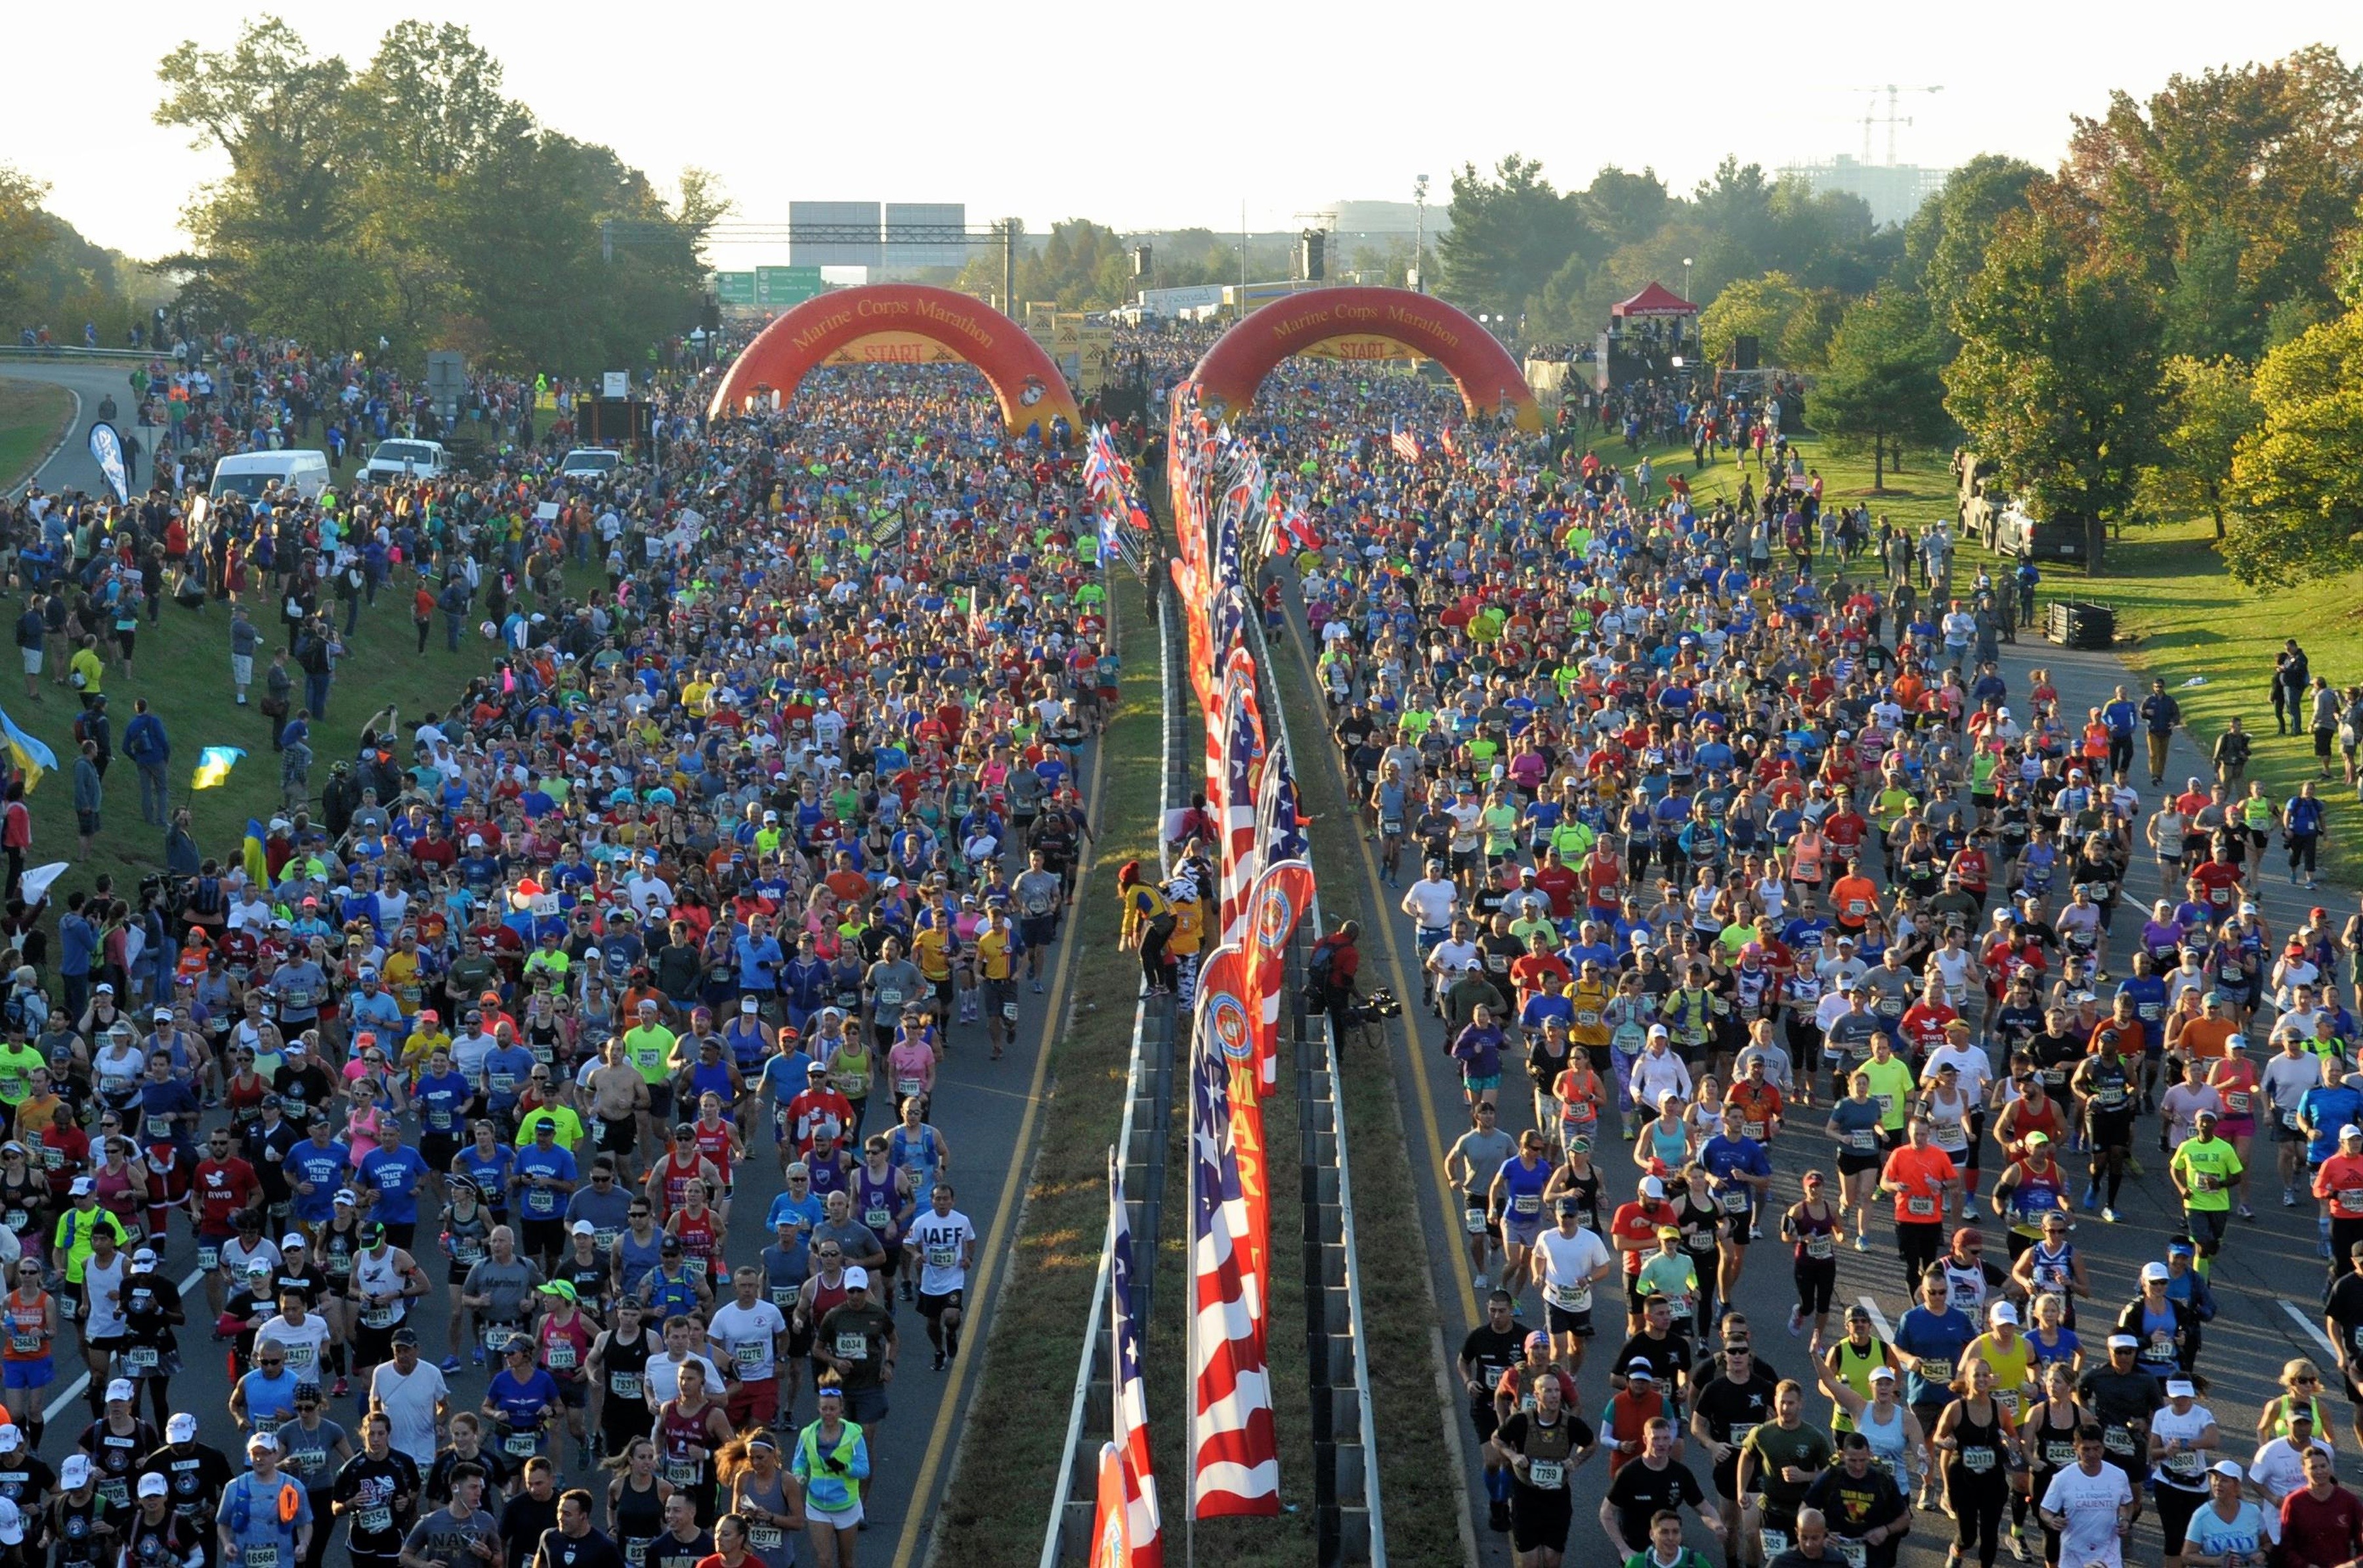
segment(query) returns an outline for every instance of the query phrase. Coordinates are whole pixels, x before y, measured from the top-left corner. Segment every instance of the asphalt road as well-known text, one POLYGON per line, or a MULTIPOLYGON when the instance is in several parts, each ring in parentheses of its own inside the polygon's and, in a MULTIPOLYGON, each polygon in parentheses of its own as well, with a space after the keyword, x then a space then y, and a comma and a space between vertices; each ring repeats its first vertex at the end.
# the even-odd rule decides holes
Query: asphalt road
MULTIPOLYGON (((2224 1455, 2247 1462, 2261 1405, 2280 1391, 2274 1381, 2286 1359, 2308 1356, 2335 1377, 2335 1355, 2320 1332, 2324 1265, 2317 1257, 2312 1206, 2282 1209, 2269 1173, 2258 1184, 2258 1221, 2235 1226, 2213 1275, 2222 1314, 2208 1329, 2198 1370, 2213 1384, 2203 1402, 2218 1418, 2224 1455)), ((1454 1355, 1482 1316, 1464 1252, 1459 1200, 1442 1176, 1445 1155, 1467 1126, 1457 1073, 1441 1052, 1441 1024, 1415 1005, 1421 990, 1414 929, 1365 843, 1329 874, 1359 876, 1365 907, 1380 912, 1364 940, 1366 985, 1391 984, 1407 1006, 1389 1046, 1414 1161, 1432 1173, 1422 1186, 1420 1213, 1446 1355, 1454 1355)), ((2075 1238, 2095 1293, 2080 1318, 2085 1334, 2135 1296, 2139 1266, 2162 1255, 2164 1239, 2182 1228, 2151 1118, 2138 1124, 2135 1153, 2145 1173, 2127 1182, 2116 1227, 2082 1214, 2075 1238)), ((1753 1246, 1733 1300, 1755 1328, 1755 1347, 1779 1374, 1812 1383, 1805 1340, 1783 1333, 1794 1298, 1788 1250, 1769 1239, 1753 1246)), ((2003 649, 2005 673, 2020 693, 2033 666, 2049 670, 2071 718, 2107 698, 2115 682, 2136 680, 2114 657, 2029 641, 2003 649)), ((1464 1472, 1468 1527, 1480 1564, 1510 1564, 1508 1537, 1489 1530, 1477 1441, 1456 1396, 1446 1413, 1454 1429, 1382 1435, 1380 1440, 1419 1443, 1464 1472)), ((1908 1305, 1883 1205, 1874 1207, 1870 1252, 1841 1251, 1836 1310, 1868 1297, 1884 1331, 1908 1305)), ((1795 1200, 1803 1169, 1830 1167, 1820 1111, 1800 1114, 1775 1147, 1774 1213, 1795 1200)), ((2287 931, 2317 902, 2337 916, 2357 906, 2353 889, 2295 892, 2269 855, 2261 894, 2275 931, 2287 931)), ((1568 1561, 1596 1562, 1594 1517, 1607 1482, 1605 1466, 1596 1461, 1575 1476, 1575 1525, 1568 1561)), ((1608 1399, 1607 1373, 1622 1316, 1605 1321, 1579 1379, 1582 1413, 1594 1421, 1608 1399)), ((1954 1532, 1943 1514, 1921 1512, 1900 1557, 1903 1568, 1937 1568, 1954 1532)), ((1631 1198, 1637 1175, 1627 1143, 1599 1151, 1605 1207, 1631 1198)), ((1534 1123, 1523 1073, 1506 1073, 1500 1126, 1513 1135, 1534 1123)), ((2211 773, 2189 737, 2178 734, 2169 757, 2169 782, 2211 773)), ((2127 1561, 2156 1562, 2161 1551, 2153 1509, 2147 1509, 2127 1549, 2127 1561)), ((1315 690, 1300 622, 1292 619, 1288 676, 1315 690)), ((2155 871, 2139 865, 2128 894, 2153 898, 2155 871)), ((1541 1306, 1530 1287, 1521 1300, 1521 1324, 1538 1328, 1541 1306)), ((1722 1561, 1711 1533, 1692 1520, 1690 1543, 1722 1561)), ((1808 1419, 1826 1428, 1829 1404, 1818 1396, 1808 1400, 1808 1419)), ((2356 1456, 2341 1449, 2341 1473, 2351 1482, 2363 1475, 2356 1456)), ((2002 1166, 1989 1144, 1986 1187, 2002 1166)), ((1996 1262, 2004 1262, 1999 1231, 1989 1224, 1996 1262)), ((1692 1471, 1706 1485, 1709 1466, 1694 1457, 1692 1471)), ((1459 1386, 1456 1370, 1444 1369, 1445 1388, 1459 1386)), ((2146 811, 2156 795, 2139 776, 2146 811)), ((1323 765, 1340 768, 1333 749, 1323 765)), ((2040 1545, 2030 1522, 2030 1551, 2040 1545)))
POLYGON ((80 399, 73 430, 55 453, 30 479, 52 495, 72 488, 93 495, 107 494, 105 483, 87 448, 87 438, 103 397, 113 396, 118 407, 117 432, 139 437, 142 450, 134 486, 135 493, 146 485, 153 443, 150 434, 127 422, 134 417, 128 381, 132 361, 62 361, 0 359, 0 378, 35 381, 65 386, 80 399))

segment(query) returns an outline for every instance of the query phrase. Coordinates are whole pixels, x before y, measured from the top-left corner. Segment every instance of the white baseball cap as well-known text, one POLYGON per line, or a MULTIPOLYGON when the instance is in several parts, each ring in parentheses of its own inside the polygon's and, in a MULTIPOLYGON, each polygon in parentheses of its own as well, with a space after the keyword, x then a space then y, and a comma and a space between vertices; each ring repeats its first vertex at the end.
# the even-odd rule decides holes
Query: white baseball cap
POLYGON ((14 1501, 0 1497, 0 1544, 14 1546, 21 1544, 26 1534, 22 1512, 14 1501))
POLYGON ((67 1457, 60 1471, 60 1484, 64 1489, 73 1490, 88 1484, 92 1480, 93 1467, 87 1456, 77 1453, 67 1457))
POLYGON ((131 1402, 135 1397, 135 1387, 128 1379, 116 1378, 106 1385, 105 1399, 109 1403, 117 1401, 131 1402))
POLYGON ((161 1473, 150 1472, 141 1476, 139 1483, 138 1494, 141 1498, 167 1496, 169 1490, 168 1484, 161 1473))
POLYGON ((173 1443, 183 1443, 194 1440, 198 1429, 196 1418, 191 1414, 184 1412, 174 1414, 168 1422, 166 1430, 167 1441, 173 1443))
POLYGON ((866 1269, 859 1265, 853 1265, 843 1269, 843 1283, 849 1289, 866 1289, 870 1282, 870 1275, 866 1269))

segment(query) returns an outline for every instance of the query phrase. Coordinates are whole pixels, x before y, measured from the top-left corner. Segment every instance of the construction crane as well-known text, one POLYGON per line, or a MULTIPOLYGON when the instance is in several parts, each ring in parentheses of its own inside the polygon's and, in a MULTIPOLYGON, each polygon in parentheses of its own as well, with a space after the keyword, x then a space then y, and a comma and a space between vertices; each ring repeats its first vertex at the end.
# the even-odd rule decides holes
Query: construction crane
MULTIPOLYGON (((1876 94, 1883 92, 1886 97, 1887 109, 1883 119, 1887 128, 1886 165, 1892 168, 1896 163, 1896 127, 1900 124, 1910 127, 1914 122, 1912 118, 1898 116, 1899 96, 1903 94, 1932 95, 1944 91, 1943 85, 1906 86, 1888 83, 1881 86, 1854 89, 1876 94)), ((1882 117, 1877 115, 1877 99, 1875 95, 1867 107, 1864 118, 1864 162, 1869 163, 1870 155, 1870 128, 1875 121, 1882 117)))

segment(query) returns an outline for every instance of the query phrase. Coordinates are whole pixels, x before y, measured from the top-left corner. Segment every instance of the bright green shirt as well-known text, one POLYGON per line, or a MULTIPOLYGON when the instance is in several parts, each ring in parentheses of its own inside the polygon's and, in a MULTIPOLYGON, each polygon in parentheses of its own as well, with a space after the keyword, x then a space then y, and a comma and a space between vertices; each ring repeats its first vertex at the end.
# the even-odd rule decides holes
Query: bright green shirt
POLYGON ((2239 1175, 2244 1167, 2233 1145, 2224 1139, 2193 1137, 2178 1147, 2169 1163, 2171 1171, 2180 1175, 2186 1207, 2194 1211, 2222 1212, 2231 1207, 2230 1183, 2239 1175))
POLYGON ((46 1064, 41 1051, 22 1041, 0 1045, 0 1102, 13 1108, 22 1104, 29 1095, 29 1073, 46 1064))
POLYGON ((1858 1071, 1869 1076, 1871 1096, 1883 1106, 1882 1125, 1889 1131, 1899 1131, 1905 1127, 1915 1085, 1912 1068, 1903 1058, 1892 1055, 1883 1063, 1875 1058, 1868 1059, 1858 1071))

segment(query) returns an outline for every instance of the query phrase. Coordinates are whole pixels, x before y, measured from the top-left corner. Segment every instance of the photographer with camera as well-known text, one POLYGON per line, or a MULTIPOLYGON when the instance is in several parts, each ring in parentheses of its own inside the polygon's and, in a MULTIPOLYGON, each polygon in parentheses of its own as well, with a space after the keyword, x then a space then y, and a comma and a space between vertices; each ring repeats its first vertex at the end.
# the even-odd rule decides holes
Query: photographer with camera
POLYGON ((1348 920, 1316 942, 1307 964, 1306 982, 1316 1005, 1315 1009, 1344 1020, 1350 1018, 1357 999, 1357 983, 1361 955, 1358 945, 1360 929, 1358 920, 1348 920))

